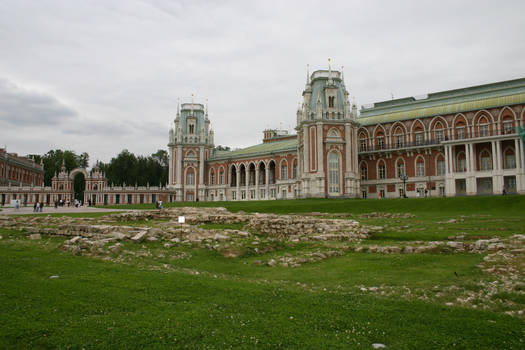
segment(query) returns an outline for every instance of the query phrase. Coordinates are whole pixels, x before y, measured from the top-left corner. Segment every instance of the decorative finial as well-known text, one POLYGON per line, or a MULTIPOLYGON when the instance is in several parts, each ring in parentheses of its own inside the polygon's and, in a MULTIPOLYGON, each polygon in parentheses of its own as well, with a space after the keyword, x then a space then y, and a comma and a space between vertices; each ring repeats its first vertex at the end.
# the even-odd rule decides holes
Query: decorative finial
POLYGON ((332 80, 331 63, 330 65, 331 60, 332 59, 328 58, 329 73, 328 76, 328 84, 332 84, 333 83, 332 80))
POLYGON ((180 113, 180 99, 178 96, 177 101, 177 114, 176 112, 177 119, 179 117, 180 113))
POLYGON ((310 77, 309 68, 309 64, 307 64, 307 85, 311 84, 310 83, 310 77))
POLYGON ((206 108, 205 112, 206 114, 206 118, 208 115, 208 98, 206 98, 206 108))

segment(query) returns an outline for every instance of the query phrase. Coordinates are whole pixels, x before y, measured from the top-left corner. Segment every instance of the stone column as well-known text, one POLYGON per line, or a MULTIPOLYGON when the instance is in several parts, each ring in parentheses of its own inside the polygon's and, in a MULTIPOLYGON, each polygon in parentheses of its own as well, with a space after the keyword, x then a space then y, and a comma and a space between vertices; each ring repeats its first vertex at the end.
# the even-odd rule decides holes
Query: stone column
POLYGON ((265 167, 265 194, 267 199, 270 198, 269 195, 269 165, 268 163, 265 167))
POLYGON ((470 148, 470 144, 465 144, 465 158, 466 168, 466 172, 469 173, 473 170, 471 170, 470 157, 471 150, 470 148))
POLYGON ((237 166, 236 169, 236 196, 237 200, 240 200, 240 175, 241 171, 240 170, 240 166, 237 166))
POLYGON ((317 153, 318 163, 317 170, 318 168, 318 173, 324 173, 324 160, 323 139, 323 131, 322 124, 318 123, 320 124, 317 124, 317 153))
POLYGON ((259 200, 259 167, 258 165, 255 169, 255 199, 259 200))
POLYGON ((492 141, 491 143, 492 161, 492 169, 493 171, 497 170, 497 156, 496 145, 495 141, 492 141))
POLYGON ((245 167, 245 192, 246 198, 244 199, 249 199, 249 166, 247 167, 245 167))
POLYGON ((450 171, 450 168, 449 163, 450 165, 449 156, 449 149, 447 145, 445 145, 445 161, 446 159, 445 165, 446 169, 445 174, 448 175, 450 171))
POLYGON ((171 146, 169 149, 169 186, 173 185, 174 180, 173 177, 174 164, 173 163, 173 149, 171 146))
POLYGON ((306 125, 304 125, 303 128, 303 146, 304 144, 303 152, 304 158, 303 156, 304 162, 304 173, 310 172, 309 171, 309 133, 308 129, 306 125))
POLYGON ((351 141, 350 132, 351 134, 350 125, 346 123, 345 128, 345 142, 346 140, 345 149, 345 154, 346 172, 350 174, 352 166, 351 162, 354 160, 351 157, 351 141))

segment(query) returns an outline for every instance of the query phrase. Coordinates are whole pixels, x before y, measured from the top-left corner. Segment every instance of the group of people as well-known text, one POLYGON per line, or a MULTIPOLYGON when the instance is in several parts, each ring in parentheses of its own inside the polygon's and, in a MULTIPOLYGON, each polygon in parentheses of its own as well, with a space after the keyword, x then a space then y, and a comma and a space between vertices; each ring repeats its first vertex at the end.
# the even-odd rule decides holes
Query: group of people
MULTIPOLYGON (((61 200, 55 200, 54 205, 56 210, 58 207, 62 207, 66 206, 69 207, 71 206, 71 202, 68 198, 68 200, 59 199, 61 200)), ((73 203, 75 208, 82 206, 82 204, 79 200, 75 199, 73 203)))
POLYGON ((34 204, 33 208, 33 212, 43 212, 44 203, 42 202, 36 201, 34 204))

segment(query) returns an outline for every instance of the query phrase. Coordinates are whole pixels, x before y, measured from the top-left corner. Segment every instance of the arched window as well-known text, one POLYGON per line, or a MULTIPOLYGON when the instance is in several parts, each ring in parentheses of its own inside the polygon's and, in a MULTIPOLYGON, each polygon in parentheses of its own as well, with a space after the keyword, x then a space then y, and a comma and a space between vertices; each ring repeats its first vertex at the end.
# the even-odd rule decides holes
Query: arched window
POLYGON ((398 177, 403 176, 406 174, 405 169, 405 165, 404 160, 400 158, 400 159, 397 160, 396 165, 396 176, 398 177))
POLYGON ((329 194, 340 194, 340 185, 339 166, 340 162, 339 161, 339 155, 335 152, 330 152, 328 158, 329 181, 328 185, 329 189, 329 194))
POLYGON ((215 185, 215 173, 214 169, 211 169, 210 172, 210 185, 215 185))
POLYGON ((490 128, 488 119, 484 116, 483 116, 479 119, 478 124, 478 133, 479 137, 483 137, 490 136, 490 128))
POLYGON ((361 176, 361 180, 368 180, 368 172, 367 165, 366 163, 362 163, 360 168, 361 176))
POLYGON ((297 172, 297 168, 298 166, 296 158, 293 162, 293 166, 292 173, 293 179, 296 179, 298 175, 297 172))
POLYGON ((445 167, 445 160, 443 155, 441 154, 439 154, 436 160, 436 175, 441 176, 445 175, 446 168, 445 167))
POLYGON ((384 161, 380 160, 378 164, 378 178, 381 179, 386 179, 386 167, 384 161))
POLYGON ((404 144, 404 137, 403 130, 401 127, 397 127, 394 134, 394 146, 397 148, 402 148, 404 144))
POLYGON ((444 141, 445 137, 444 128, 441 122, 439 121, 437 122, 436 123, 434 129, 434 139, 438 142, 444 141))
POLYGON ((189 185, 194 185, 195 181, 194 176, 194 170, 191 168, 187 170, 186 177, 186 184, 189 185))
POLYGON ((504 169, 512 169, 516 168, 516 163, 514 150, 513 148, 509 148, 505 150, 504 155, 504 169))
POLYGON ((287 180, 288 178, 288 169, 286 160, 282 160, 280 164, 280 179, 283 180, 287 180))
POLYGON ((221 167, 219 170, 219 183, 220 185, 224 184, 224 169, 221 167))
POLYGON ((364 152, 365 151, 367 150, 367 144, 366 135, 363 133, 361 133, 359 137, 360 147, 360 151, 364 152))
POLYGON ((237 171, 235 165, 232 165, 230 169, 230 186, 232 187, 236 187, 237 185, 237 171))
POLYGON ((483 150, 480 154, 480 169, 481 171, 492 170, 492 164, 491 155, 488 150, 483 150))
POLYGON ((334 104, 335 96, 329 96, 329 107, 332 108, 334 107, 334 104))
POLYGON ((416 175, 417 177, 421 177, 425 176, 425 162, 423 157, 418 157, 416 160, 416 175))
POLYGON ((382 132, 378 132, 376 135, 376 146, 378 150, 384 149, 385 141, 384 135, 382 132))
POLYGON ((456 172, 465 172, 466 170, 466 157, 465 153, 461 151, 461 152, 458 153, 456 157, 456 172))

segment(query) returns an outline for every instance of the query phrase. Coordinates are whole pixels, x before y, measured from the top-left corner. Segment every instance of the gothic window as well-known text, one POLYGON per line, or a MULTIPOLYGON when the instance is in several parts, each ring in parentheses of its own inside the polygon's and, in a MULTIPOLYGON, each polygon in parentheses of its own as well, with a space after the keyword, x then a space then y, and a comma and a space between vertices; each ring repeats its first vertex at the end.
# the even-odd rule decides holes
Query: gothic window
POLYGON ((215 185, 215 173, 213 169, 210 172, 210 185, 215 185))
POLYGON ((378 167, 378 171, 379 179, 385 179, 386 177, 386 167, 384 163, 385 162, 381 162, 378 167))
POLYGON ((480 155, 480 170, 483 171, 488 170, 492 170, 492 163, 490 153, 486 150, 484 150, 480 155))
POLYGON ((191 169, 187 171, 186 178, 186 184, 189 185, 193 185, 194 183, 194 174, 192 169, 191 169))
POLYGON ((425 176, 425 164, 424 159, 420 157, 420 158, 417 159, 416 164, 416 176, 421 177, 425 176))
POLYGON ((435 136, 435 140, 438 142, 440 142, 444 140, 444 130, 442 129, 438 129, 434 131, 435 136))
POLYGON ((489 122, 488 121, 485 117, 481 117, 479 121, 478 131, 479 137, 483 137, 490 136, 489 122))
POLYGON ((457 139, 464 139, 465 137, 465 127, 463 126, 458 126, 456 129, 457 135, 457 139))
POLYGON ((507 169, 512 169, 516 168, 515 156, 513 150, 511 149, 509 149, 505 151, 504 156, 504 168, 507 169))
POLYGON ((466 170, 466 157, 464 152, 459 152, 457 156, 456 168, 456 172, 465 172, 466 170))
POLYGON ((219 173, 219 184, 222 184, 220 185, 224 184, 224 172, 222 168, 219 173))
POLYGON ((293 163, 293 167, 292 172, 293 179, 296 179, 297 177, 297 163, 296 159, 293 163))
POLYGON ((329 107, 332 108, 334 107, 334 104, 335 96, 329 96, 329 107))
POLYGON ((396 166, 397 176, 404 176, 405 174, 405 165, 403 160, 401 159, 400 158, 397 162, 396 166))
POLYGON ((193 124, 189 124, 188 127, 188 134, 194 134, 195 132, 195 125, 193 124))
POLYGON ((365 150, 366 152, 366 139, 362 138, 360 140, 360 151, 364 152, 365 150))
POLYGON ((377 139, 377 149, 381 150, 384 149, 384 137, 381 135, 380 137, 378 134, 377 139))
POLYGON ((510 134, 514 133, 513 121, 511 120, 507 120, 503 121, 503 133, 506 134, 510 134))
POLYGON ((328 157, 329 179, 329 194, 340 194, 339 177, 339 155, 335 152, 331 152, 328 157))
POLYGON ((442 176, 445 175, 445 160, 443 158, 439 158, 437 161, 437 174, 438 176, 442 176))
POLYGON ((362 164, 361 167, 361 180, 367 180, 368 178, 368 173, 367 166, 366 164, 362 164))
POLYGON ((415 141, 416 145, 422 145, 423 143, 423 132, 419 131, 418 130, 415 134, 415 141))
POLYGON ((281 170, 280 179, 283 180, 287 180, 288 178, 288 170, 287 166, 285 162, 282 162, 281 165, 281 170))

